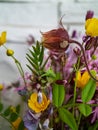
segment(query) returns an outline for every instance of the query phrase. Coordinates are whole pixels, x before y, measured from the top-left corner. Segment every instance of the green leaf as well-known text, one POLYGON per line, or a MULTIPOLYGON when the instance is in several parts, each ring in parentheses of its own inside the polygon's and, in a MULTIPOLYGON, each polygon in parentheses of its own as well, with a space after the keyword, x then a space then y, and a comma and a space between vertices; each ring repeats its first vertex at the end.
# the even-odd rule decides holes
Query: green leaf
POLYGON ((11 113, 10 117, 10 121, 13 122, 18 118, 18 117, 17 113, 13 113, 15 112, 11 113))
POLYGON ((16 112, 19 113, 20 113, 20 105, 17 105, 16 108, 16 112))
POLYGON ((3 109, 3 105, 4 104, 0 103, 0 113, 3 109))
POLYGON ((39 57, 40 66, 42 64, 44 55, 44 47, 42 45, 41 51, 39 57))
POLYGON ((75 119, 72 114, 72 113, 62 107, 61 109, 60 107, 58 113, 59 111, 59 115, 62 121, 68 125, 72 130, 78 130, 77 125, 75 119))
POLYGON ((62 104, 64 100, 65 94, 65 89, 63 85, 54 84, 53 87, 53 92, 52 90, 53 96, 53 103, 56 107, 60 107, 62 104))
POLYGON ((27 57, 27 59, 32 66, 35 70, 39 70, 38 66, 36 65, 27 57))
POLYGON ((88 130, 98 130, 98 121, 96 121, 96 123, 88 128, 88 130))
POLYGON ((29 49, 29 51, 33 57, 34 58, 38 60, 37 57, 37 56, 34 52, 29 49))
POLYGON ((10 106, 4 111, 3 115, 4 113, 4 116, 9 116, 11 112, 10 108, 12 107, 10 106))
POLYGON ((35 65, 38 64, 37 60, 32 57, 28 54, 26 54, 29 60, 31 60, 35 65))
POLYGON ((80 111, 83 115, 87 117, 88 116, 92 113, 92 109, 89 105, 85 104, 80 104, 78 107, 80 111))
POLYGON ((55 78, 56 76, 56 75, 52 69, 50 67, 41 77, 47 76, 48 77, 55 78))
POLYGON ((28 65, 25 65, 36 75, 38 75, 37 72, 28 65))
POLYGON ((38 56, 39 52, 35 46, 32 46, 33 50, 35 53, 36 54, 37 54, 38 56))
POLYGON ((18 127, 18 130, 24 130, 25 126, 24 127, 24 123, 25 122, 21 121, 18 127))
POLYGON ((36 47, 38 51, 39 53, 40 51, 40 44, 38 40, 36 43, 36 47))
POLYGON ((92 79, 91 78, 83 89, 82 91, 82 95, 81 98, 82 96, 82 101, 85 103, 90 101, 94 95, 96 88, 96 81, 92 79))

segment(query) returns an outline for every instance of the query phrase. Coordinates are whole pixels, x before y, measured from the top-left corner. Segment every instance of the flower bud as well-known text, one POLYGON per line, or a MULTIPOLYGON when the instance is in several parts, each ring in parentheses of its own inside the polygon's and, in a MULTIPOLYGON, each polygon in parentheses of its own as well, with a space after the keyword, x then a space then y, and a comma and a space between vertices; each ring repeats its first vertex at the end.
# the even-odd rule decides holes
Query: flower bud
POLYGON ((6 52, 7 56, 12 56, 14 53, 14 51, 10 49, 6 49, 8 50, 6 52))

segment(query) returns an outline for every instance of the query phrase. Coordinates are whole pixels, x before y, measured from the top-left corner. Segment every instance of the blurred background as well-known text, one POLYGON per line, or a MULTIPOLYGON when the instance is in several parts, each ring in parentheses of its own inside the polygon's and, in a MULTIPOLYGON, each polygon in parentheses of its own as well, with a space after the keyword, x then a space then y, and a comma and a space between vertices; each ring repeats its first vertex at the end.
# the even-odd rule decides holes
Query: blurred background
MULTIPOLYGON (((24 70, 27 71, 25 54, 31 46, 30 45, 31 41, 41 40, 41 35, 40 31, 43 32, 48 31, 52 29, 57 28, 60 18, 64 15, 62 22, 64 26, 68 31, 70 35, 70 37, 73 33, 73 31, 77 31, 76 37, 77 37, 79 41, 85 33, 84 25, 85 21, 85 16, 87 11, 90 10, 94 11, 94 16, 98 18, 98 0, 0 0, 0 33, 3 31, 7 31, 7 41, 6 46, 11 49, 15 50, 15 56, 22 64, 24 70)), ((0 84, 4 83, 9 84, 18 80, 19 78, 19 74, 16 66, 11 58, 6 56, 4 47, 0 47, 0 84)), ((3 94, 3 99, 5 102, 5 104, 17 104, 20 99, 17 95, 16 97, 12 90, 10 92, 5 92, 7 93, 3 94)), ((8 127, 4 125, 6 124, 4 123, 3 122, 1 126, 0 124, 0 130, 8 129, 8 127)))

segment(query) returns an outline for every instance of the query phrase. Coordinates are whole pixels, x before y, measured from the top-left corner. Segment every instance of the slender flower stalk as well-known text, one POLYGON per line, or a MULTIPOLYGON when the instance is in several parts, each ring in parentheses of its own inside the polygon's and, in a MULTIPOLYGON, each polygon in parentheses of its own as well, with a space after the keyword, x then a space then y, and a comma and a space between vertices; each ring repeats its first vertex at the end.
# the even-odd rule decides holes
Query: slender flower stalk
POLYGON ((78 57, 77 63, 76 74, 76 78, 75 82, 74 91, 73 104, 73 116, 74 114, 74 106, 76 99, 76 90, 77 84, 78 74, 80 62, 80 57, 78 57))
POLYGON ((88 66, 87 60, 85 54, 85 52, 82 46, 78 41, 72 40, 70 42, 71 44, 75 43, 76 44, 81 48, 83 55, 86 67, 88 72, 92 79, 94 79, 97 83, 98 81, 91 73, 88 66))

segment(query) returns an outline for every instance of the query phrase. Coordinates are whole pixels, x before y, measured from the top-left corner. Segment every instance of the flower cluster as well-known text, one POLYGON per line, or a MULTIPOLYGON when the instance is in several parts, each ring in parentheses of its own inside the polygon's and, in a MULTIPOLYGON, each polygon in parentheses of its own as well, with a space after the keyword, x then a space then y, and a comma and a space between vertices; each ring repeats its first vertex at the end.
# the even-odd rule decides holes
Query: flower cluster
MULTIPOLYGON (((82 130, 86 129, 90 130, 94 129, 98 129, 98 82, 98 57, 97 59, 98 53, 98 48, 97 50, 98 42, 98 19, 93 17, 94 13, 92 11, 88 11, 86 15, 85 28, 85 35, 83 38, 82 43, 70 37, 67 31, 63 26, 60 20, 60 27, 43 33, 41 31, 42 37, 42 42, 37 41, 35 45, 34 43, 31 48, 26 55, 26 58, 28 62, 27 66, 31 71, 25 74, 23 70, 20 62, 14 56, 14 51, 8 48, 4 45, 6 41, 6 32, 2 32, 0 39, 0 45, 5 47, 7 56, 10 56, 15 62, 22 78, 22 81, 18 85, 14 86, 20 96, 21 95, 26 105, 25 110, 23 117, 19 117, 19 114, 17 114, 17 106, 13 111, 12 106, 8 108, 11 121, 14 121, 10 124, 12 124, 13 129, 18 130, 60 130, 82 130), (48 52, 45 51, 47 48, 48 52), (15 119, 12 118, 14 115, 15 119)), ((3 90, 3 85, 0 83, 0 90, 3 90)), ((5 116, 3 112, 1 112, 1 116, 5 116)), ((2 108, 2 103, 0 105, 2 108)))

